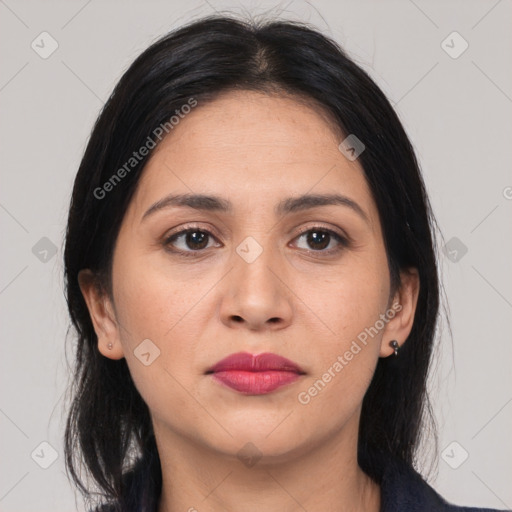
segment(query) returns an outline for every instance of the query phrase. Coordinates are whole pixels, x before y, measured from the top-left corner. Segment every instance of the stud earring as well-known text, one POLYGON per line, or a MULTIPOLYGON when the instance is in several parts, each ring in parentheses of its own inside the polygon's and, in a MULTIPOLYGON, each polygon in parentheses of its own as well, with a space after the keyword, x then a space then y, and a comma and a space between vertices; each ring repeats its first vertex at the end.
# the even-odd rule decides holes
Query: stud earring
POLYGON ((389 344, 394 350, 395 357, 398 356, 398 352, 400 347, 397 341, 398 340, 392 340, 389 344))
POLYGON ((112 350, 113 346, 112 342, 111 344, 110 342, 107 346, 109 350, 112 350))

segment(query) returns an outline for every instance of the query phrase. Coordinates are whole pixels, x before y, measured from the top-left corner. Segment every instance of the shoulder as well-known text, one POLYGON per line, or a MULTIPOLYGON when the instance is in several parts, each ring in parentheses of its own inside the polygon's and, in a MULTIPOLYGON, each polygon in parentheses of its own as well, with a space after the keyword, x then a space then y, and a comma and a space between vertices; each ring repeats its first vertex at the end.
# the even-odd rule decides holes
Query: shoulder
POLYGON ((480 508, 458 506, 448 502, 429 485, 415 469, 403 461, 391 458, 386 460, 381 486, 381 497, 382 503, 381 512, 495 512, 499 512, 498 509, 480 508))

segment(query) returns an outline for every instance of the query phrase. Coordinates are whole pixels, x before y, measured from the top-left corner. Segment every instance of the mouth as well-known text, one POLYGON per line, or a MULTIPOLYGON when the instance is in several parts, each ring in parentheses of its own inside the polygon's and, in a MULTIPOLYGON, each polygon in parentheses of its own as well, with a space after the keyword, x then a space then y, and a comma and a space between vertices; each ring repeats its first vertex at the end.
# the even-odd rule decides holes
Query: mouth
POLYGON ((217 363, 207 371, 205 375, 210 375, 217 381, 224 385, 241 393, 249 395, 259 395, 269 393, 281 387, 292 383, 306 373, 296 363, 276 354, 264 353, 255 356, 245 352, 240 352, 229 356, 217 363))

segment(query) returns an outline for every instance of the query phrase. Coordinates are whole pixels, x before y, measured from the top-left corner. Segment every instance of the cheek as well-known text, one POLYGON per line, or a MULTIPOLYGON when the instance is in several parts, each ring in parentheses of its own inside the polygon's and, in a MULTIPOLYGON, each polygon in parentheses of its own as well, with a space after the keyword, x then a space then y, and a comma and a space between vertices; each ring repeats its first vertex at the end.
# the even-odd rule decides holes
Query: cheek
POLYGON ((386 265, 381 264, 382 258, 365 258, 357 256, 346 259, 343 265, 318 271, 316 275, 314 273, 304 274, 296 281, 294 290, 298 296, 304 298, 304 302, 310 311, 307 315, 311 318, 310 328, 317 324, 320 330, 317 339, 319 343, 325 343, 326 350, 332 349, 341 350, 361 333, 375 324, 380 314, 385 312, 389 290, 389 280, 386 265))
POLYGON ((297 394, 297 401, 314 417, 323 418, 325 429, 336 428, 353 415, 361 403, 372 379, 379 356, 382 331, 372 330, 383 311, 386 288, 379 286, 379 282, 367 274, 368 279, 362 280, 354 272, 343 281, 325 291, 329 301, 321 300, 318 295, 317 308, 328 328, 323 329, 324 335, 314 337, 314 348, 315 358, 313 370, 297 394))
POLYGON ((374 264, 360 260, 331 276, 316 280, 317 286, 309 291, 307 298, 311 321, 321 326, 321 330, 314 337, 315 366, 311 376, 302 388, 303 395, 298 397, 300 403, 304 405, 312 403, 318 414, 329 413, 329 409, 333 407, 342 415, 356 407, 362 400, 372 378, 379 355, 384 323, 379 315, 385 313, 389 289, 387 268, 378 263, 379 259, 375 257, 374 264))
MULTIPOLYGON (((159 370, 162 389, 175 388, 181 382, 188 385, 188 381, 191 377, 191 371, 197 371, 196 365, 197 353, 210 316, 205 309, 209 304, 205 297, 206 291, 214 286, 218 279, 204 275, 201 279, 192 279, 184 272, 175 272, 169 276, 159 267, 148 264, 138 265, 119 259, 114 278, 114 295, 116 304, 117 318, 121 326, 120 334, 126 360, 133 372, 134 381, 147 374, 150 380, 157 378, 152 374, 159 370), (141 353, 150 353, 149 359, 156 361, 150 365, 151 372, 147 371, 139 360, 141 353)), ((146 385, 155 390, 155 382, 150 382, 146 385)))
POLYGON ((159 268, 145 261, 141 257, 140 264, 126 260, 118 260, 117 271, 117 280, 114 274, 114 287, 118 316, 127 326, 129 333, 128 338, 125 331, 123 338, 131 343, 136 343, 143 339, 148 338, 158 340, 158 344, 164 343, 167 338, 172 336, 174 331, 183 327, 181 323, 191 309, 198 303, 203 292, 202 287, 191 286, 184 273, 175 272, 171 275, 167 275, 159 268))
POLYGON ((152 414, 162 419, 171 411, 187 411, 187 422, 179 421, 173 427, 179 431, 183 423, 201 421, 201 410, 194 406, 195 402, 191 397, 194 358, 204 325, 201 324, 201 315, 200 300, 205 291, 201 287, 188 286, 178 278, 172 281, 172 287, 161 273, 152 272, 148 266, 136 272, 126 269, 119 265, 118 276, 122 276, 114 289, 118 318, 122 325, 120 333, 125 356, 133 382, 152 414))

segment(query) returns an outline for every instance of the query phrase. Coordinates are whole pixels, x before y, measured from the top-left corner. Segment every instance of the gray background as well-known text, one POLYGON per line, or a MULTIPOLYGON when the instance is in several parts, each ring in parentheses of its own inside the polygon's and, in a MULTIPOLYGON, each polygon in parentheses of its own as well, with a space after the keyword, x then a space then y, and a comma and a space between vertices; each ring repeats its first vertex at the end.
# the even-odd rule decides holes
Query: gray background
MULTIPOLYGON (((439 338, 439 363, 433 368, 430 383, 440 435, 438 467, 429 483, 449 500, 457 503, 502 508, 512 507, 512 440, 510 434, 512 404, 510 331, 512 326, 511 254, 512 194, 511 158, 512 54, 510 23, 512 6, 510 1, 323 1, 259 2, 181 1, 30 1, 0 0, 0 33, 1 168, 0 219, 3 239, 0 285, 1 322, 0 395, 0 511, 83 510, 64 474, 62 443, 66 406, 64 393, 68 375, 64 346, 68 323, 62 287, 62 251, 67 207, 73 179, 95 118, 123 71, 142 50, 160 35, 190 19, 224 9, 257 14, 271 8, 281 16, 310 22, 342 44, 392 100, 417 151, 433 205, 445 238, 439 249, 453 333, 453 343, 445 322, 439 338), (58 44, 57 50, 45 60, 30 46, 34 40, 38 52, 51 50, 51 39, 39 35, 45 30, 58 44), (452 56, 463 48, 460 36, 448 36, 455 30, 470 45, 458 58, 452 56), (58 459, 46 469, 40 467, 52 463, 52 448, 40 443, 49 442, 58 459)), ((68 361, 72 361, 72 345, 68 345, 68 361)))

